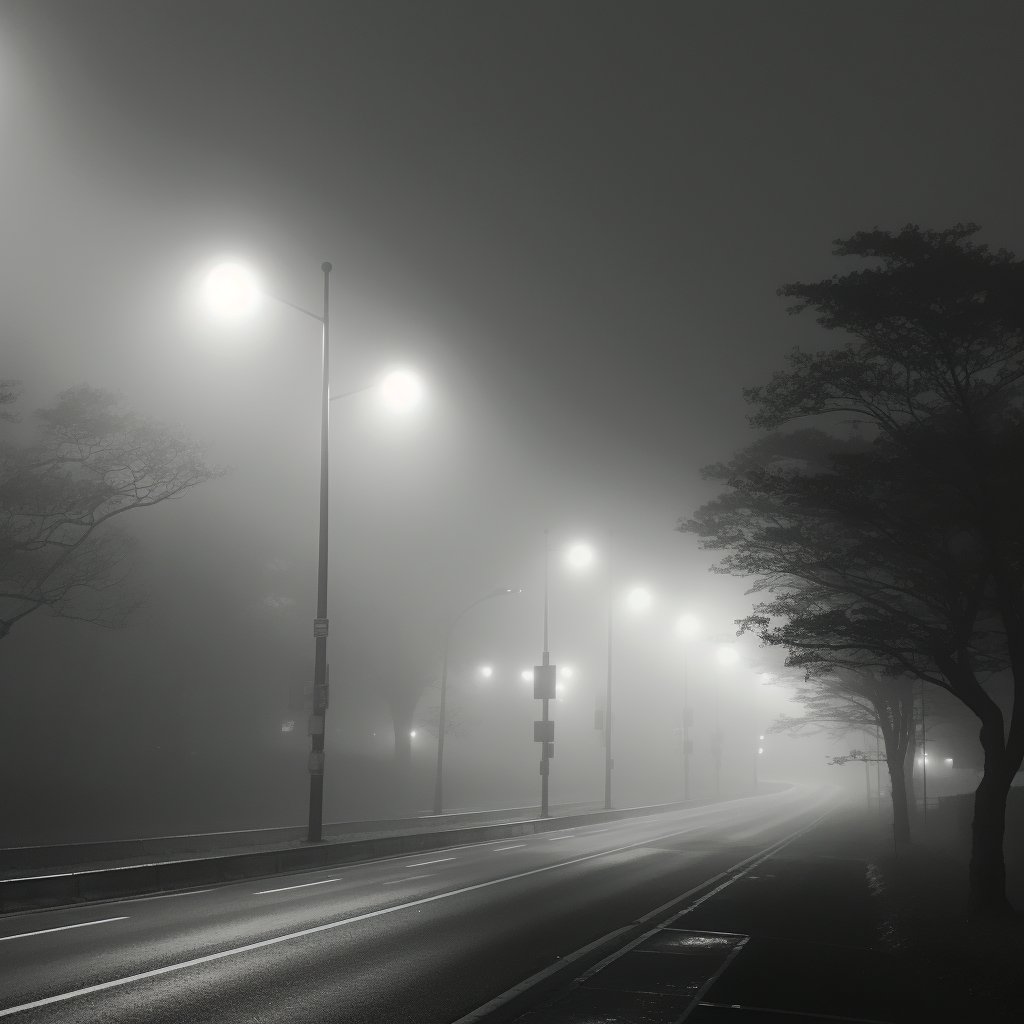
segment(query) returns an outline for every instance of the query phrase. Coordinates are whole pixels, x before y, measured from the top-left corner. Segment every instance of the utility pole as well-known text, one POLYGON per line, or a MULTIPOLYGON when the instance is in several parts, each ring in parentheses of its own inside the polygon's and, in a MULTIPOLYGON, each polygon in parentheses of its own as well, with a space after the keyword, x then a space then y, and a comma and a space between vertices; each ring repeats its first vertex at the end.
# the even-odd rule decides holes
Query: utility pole
POLYGON ((605 809, 611 809, 612 772, 614 765, 614 761, 612 757, 612 675, 613 653, 613 603, 611 577, 611 569, 609 564, 608 574, 609 581, 607 635, 606 681, 605 726, 605 780, 604 803, 605 809))
POLYGON ((876 789, 878 813, 881 815, 882 806, 881 797, 880 772, 881 756, 881 747, 879 727, 876 725, 875 729, 876 737, 876 789))
POLYGON ((865 760, 864 758, 865 770, 866 800, 867 811, 870 812, 871 800, 870 769, 868 759, 866 755, 866 750, 869 740, 867 732, 864 732, 865 744, 865 760))
MULTIPOLYGON (((684 642, 683 651, 684 674, 683 685, 682 742, 684 786, 684 800, 688 801, 690 797, 690 757, 692 749, 692 742, 689 738, 689 731, 693 723, 693 710, 689 707, 688 694, 688 647, 684 642)), ((755 776, 755 790, 756 788, 756 774, 755 776)))
POLYGON ((549 818, 549 780, 550 760, 554 755, 554 722, 549 719, 549 701, 556 697, 556 666, 550 664, 548 625, 549 609, 549 546, 548 531, 545 529, 544 572, 543 645, 542 664, 534 667, 534 698, 542 700, 542 720, 534 722, 534 741, 541 743, 540 775, 541 779, 541 818, 549 818))
POLYGON ((928 808, 927 785, 927 755, 924 683, 922 680, 921 687, 921 725, 922 747, 922 779, 923 801, 923 830, 927 833, 927 814, 928 808))
POLYGON ((715 720, 712 743, 714 756, 715 778, 715 800, 720 799, 720 782, 721 760, 722 736, 719 718, 719 682, 716 678, 714 693, 714 716, 715 720))
POLYGON ((308 764, 310 778, 309 811, 307 840, 312 843, 322 841, 322 816, 323 804, 325 715, 329 700, 327 657, 328 622, 327 613, 328 575, 328 489, 329 403, 329 275, 333 266, 325 261, 321 267, 324 277, 322 331, 322 380, 319 527, 317 601, 317 614, 314 623, 315 650, 312 713, 309 722, 311 745, 308 764))

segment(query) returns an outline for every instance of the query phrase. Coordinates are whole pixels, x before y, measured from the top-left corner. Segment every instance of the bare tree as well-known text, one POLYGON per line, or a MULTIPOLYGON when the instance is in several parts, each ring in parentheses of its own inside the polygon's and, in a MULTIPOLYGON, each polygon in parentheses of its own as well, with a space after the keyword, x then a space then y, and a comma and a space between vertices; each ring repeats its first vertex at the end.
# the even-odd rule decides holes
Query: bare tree
MULTIPOLYGON (((131 540, 114 520, 126 513, 180 497, 199 484, 223 473, 206 464, 204 446, 179 431, 124 409, 119 396, 82 385, 59 394, 54 405, 35 414, 36 434, 29 443, 0 443, 0 640, 7 636, 15 624, 43 607, 56 615, 111 627, 122 626, 141 598, 125 586, 131 567, 131 540)), ((16 395, 15 381, 1 381, 0 402, 9 404, 16 395)))

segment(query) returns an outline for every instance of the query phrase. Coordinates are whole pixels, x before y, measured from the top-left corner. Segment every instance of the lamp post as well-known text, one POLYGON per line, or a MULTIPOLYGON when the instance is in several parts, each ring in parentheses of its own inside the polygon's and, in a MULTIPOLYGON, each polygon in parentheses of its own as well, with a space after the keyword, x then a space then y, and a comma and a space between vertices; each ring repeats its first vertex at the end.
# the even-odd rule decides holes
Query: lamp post
MULTIPOLYGON (((724 740, 720 726, 719 711, 719 681, 716 677, 714 695, 714 725, 712 745, 714 754, 715 776, 715 792, 716 800, 720 798, 721 752, 724 740)), ((720 647, 717 656, 719 663, 724 666, 730 666, 738 662, 739 656, 733 647, 720 647)))
POLYGON ((446 717, 446 696, 450 639, 455 625, 469 610, 490 599, 519 592, 509 588, 499 588, 475 600, 456 615, 450 618, 446 630, 444 643, 438 733, 438 746, 433 814, 438 815, 442 814, 442 771, 446 717))
MULTIPOLYGON (((605 740, 604 809, 611 809, 612 775, 614 760, 612 753, 612 707, 613 673, 614 591, 610 556, 606 561, 606 573, 608 593, 607 618, 606 690, 603 723, 605 740)), ((569 547, 566 553, 566 560, 572 568, 579 570, 588 568, 595 559, 595 554, 590 545, 583 542, 576 542, 569 547)), ((644 586, 635 586, 627 593, 626 603, 634 612, 643 612, 649 608, 653 600, 651 593, 644 586)))
MULTIPOLYGON (((322 327, 322 358, 317 598, 313 632, 315 649, 312 706, 309 727, 311 746, 308 761, 310 780, 307 842, 322 842, 325 716, 329 701, 329 674, 327 661, 328 617, 327 609, 328 575, 329 424, 330 388, 329 378, 330 328, 329 311, 331 262, 321 264, 323 276, 323 311, 321 315, 260 290, 252 274, 239 264, 229 263, 218 265, 207 276, 204 288, 207 301, 222 316, 237 317, 251 312, 261 295, 271 298, 318 321, 322 327)), ((413 404, 419 396, 418 384, 406 370, 387 377, 382 386, 389 403, 398 408, 413 404)), ((338 398, 369 389, 360 388, 334 397, 338 398)))
POLYGON ((542 720, 534 722, 534 741, 541 743, 540 775, 541 779, 541 805, 540 816, 546 819, 549 815, 549 783, 550 761, 554 754, 554 724, 549 718, 549 701, 556 697, 556 666, 550 664, 548 619, 549 613, 549 534, 545 529, 544 538, 543 634, 542 664, 534 667, 534 698, 542 700, 542 720))
POLYGON ((684 787, 684 800, 690 800, 690 777, 689 766, 692 749, 692 742, 689 738, 689 731, 693 724, 693 711, 689 704, 688 684, 689 638, 695 634, 699 628, 699 621, 692 615, 683 615, 679 620, 676 628, 683 638, 683 698, 682 721, 682 744, 684 787))

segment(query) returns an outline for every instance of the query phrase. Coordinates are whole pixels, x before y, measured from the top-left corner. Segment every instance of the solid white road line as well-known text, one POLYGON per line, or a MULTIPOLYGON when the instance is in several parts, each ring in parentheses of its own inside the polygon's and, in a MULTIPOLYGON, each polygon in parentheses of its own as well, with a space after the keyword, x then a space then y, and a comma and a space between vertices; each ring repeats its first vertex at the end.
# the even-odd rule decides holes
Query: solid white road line
POLYGON ((322 880, 266 890, 258 891, 253 894, 257 895, 268 894, 297 889, 324 884, 342 879, 338 878, 329 878, 322 880))
POLYGON ((493 852, 499 852, 524 847, 528 844, 522 843, 501 847, 495 847, 493 852))
POLYGON ((5 941, 73 929, 113 922, 115 921, 128 920, 127 915, 113 918, 83 922, 75 924, 51 928, 5 936, 0 936, 0 941, 5 941))
POLYGON ((419 862, 405 865, 406 868, 415 868, 450 861, 455 860, 455 857, 447 857, 423 862, 419 862))
POLYGON ((703 828, 708 826, 697 826, 675 832, 664 834, 620 847, 572 858, 561 862, 437 894, 379 910, 304 929, 159 968, 32 1001, 0 1010, 0 1018, 33 1009, 66 1001, 172 973, 311 935, 328 931, 351 924, 383 916, 482 889, 637 848, 703 828))

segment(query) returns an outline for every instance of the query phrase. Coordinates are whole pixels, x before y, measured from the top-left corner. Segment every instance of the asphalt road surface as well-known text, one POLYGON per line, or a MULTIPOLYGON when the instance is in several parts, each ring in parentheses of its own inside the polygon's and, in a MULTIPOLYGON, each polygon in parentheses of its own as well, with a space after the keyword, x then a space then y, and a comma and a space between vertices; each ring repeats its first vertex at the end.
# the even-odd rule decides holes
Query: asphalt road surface
POLYGON ((836 802, 835 790, 796 786, 784 791, 671 813, 322 870, 304 872, 180 893, 6 916, 0 920, 0 1016, 31 1022, 321 1022, 406 1022, 450 1024, 587 944, 645 914, 810 823, 836 802))

